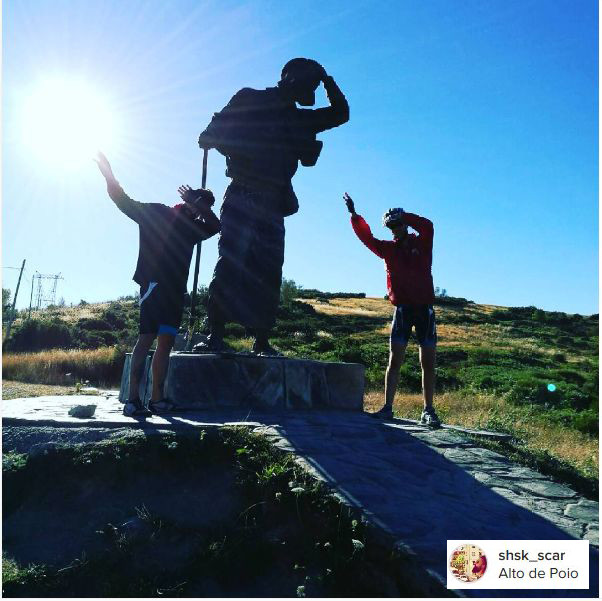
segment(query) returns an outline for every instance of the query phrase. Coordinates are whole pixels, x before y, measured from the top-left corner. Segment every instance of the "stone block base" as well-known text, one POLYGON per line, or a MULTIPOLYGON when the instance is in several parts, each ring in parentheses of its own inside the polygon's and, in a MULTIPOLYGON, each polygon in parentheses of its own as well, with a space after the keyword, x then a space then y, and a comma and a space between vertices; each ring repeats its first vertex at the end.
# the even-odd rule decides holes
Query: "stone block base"
MULTIPOLYGON (((249 407, 283 409, 307 409, 315 407, 327 407, 339 409, 363 410, 364 366, 359 364, 325 362, 277 357, 262 357, 239 355, 172 353, 165 386, 165 396, 182 409, 197 409, 217 407, 249 407)), ((150 399, 152 375, 150 371, 151 355, 148 356, 140 386, 140 398, 146 400, 150 399)), ((127 354, 123 372, 119 399, 124 401, 128 396, 131 354, 127 354)))

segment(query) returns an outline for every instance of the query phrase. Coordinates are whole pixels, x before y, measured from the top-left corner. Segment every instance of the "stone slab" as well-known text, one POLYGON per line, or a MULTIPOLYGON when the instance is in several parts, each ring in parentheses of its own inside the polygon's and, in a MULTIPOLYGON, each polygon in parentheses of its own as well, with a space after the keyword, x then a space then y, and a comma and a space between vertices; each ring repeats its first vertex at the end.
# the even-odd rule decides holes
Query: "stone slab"
MULTIPOLYGON (((195 409, 229 407, 239 407, 277 409, 308 409, 319 407, 361 411, 363 407, 364 381, 364 365, 349 363, 335 363, 279 357, 258 357, 253 355, 172 353, 165 385, 165 396, 182 409, 195 409)), ((152 376, 150 368, 151 360, 151 354, 147 359, 140 385, 140 397, 146 401, 150 399, 152 376)), ((131 354, 127 353, 122 376, 119 399, 123 401, 128 395, 131 354)))

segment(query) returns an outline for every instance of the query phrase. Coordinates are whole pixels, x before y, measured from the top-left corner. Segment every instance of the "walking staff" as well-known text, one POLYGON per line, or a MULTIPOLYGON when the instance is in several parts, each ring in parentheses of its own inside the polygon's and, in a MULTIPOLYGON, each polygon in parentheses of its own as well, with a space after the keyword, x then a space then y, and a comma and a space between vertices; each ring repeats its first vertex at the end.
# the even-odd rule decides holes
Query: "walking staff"
MULTIPOLYGON (((186 348, 187 352, 192 350, 192 339, 196 315, 196 310, 197 290, 200 261, 202 242, 200 239, 196 246, 195 269, 194 267, 193 286, 191 299, 190 316, 188 339, 186 348)), ((202 171, 202 189, 206 189, 207 169, 208 150, 206 147, 203 152, 202 171)))

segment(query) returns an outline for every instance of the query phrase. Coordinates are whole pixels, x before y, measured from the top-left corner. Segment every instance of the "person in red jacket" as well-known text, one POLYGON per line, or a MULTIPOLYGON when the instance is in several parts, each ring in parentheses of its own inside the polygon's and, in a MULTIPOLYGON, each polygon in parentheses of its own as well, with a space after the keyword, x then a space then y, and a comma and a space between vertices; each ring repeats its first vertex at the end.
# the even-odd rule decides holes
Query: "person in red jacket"
POLYGON ((351 215, 351 224, 358 238, 374 253, 385 261, 389 299, 395 307, 390 338, 390 352, 385 381, 385 403, 382 409, 374 414, 378 417, 393 418, 393 402, 400 375, 400 368, 405 357, 405 352, 413 327, 420 347, 420 357, 424 406, 420 420, 421 424, 436 427, 440 427, 440 421, 433 407, 437 334, 434 307, 434 291, 431 270, 434 229, 431 221, 423 217, 395 208, 388 210, 383 217, 383 225, 391 230, 394 239, 389 241, 376 239, 365 220, 356 213, 353 200, 346 192, 343 198, 351 215), (408 226, 418 233, 408 233, 408 226))

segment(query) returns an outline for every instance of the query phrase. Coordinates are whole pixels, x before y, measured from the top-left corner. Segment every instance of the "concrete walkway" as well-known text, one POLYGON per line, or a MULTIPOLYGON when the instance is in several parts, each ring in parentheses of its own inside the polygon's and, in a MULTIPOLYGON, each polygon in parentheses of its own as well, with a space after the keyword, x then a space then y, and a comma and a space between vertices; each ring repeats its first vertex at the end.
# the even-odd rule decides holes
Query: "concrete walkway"
POLYGON ((453 430, 432 430, 399 420, 380 421, 360 412, 325 410, 266 412, 237 409, 176 414, 137 420, 123 416, 115 391, 98 396, 57 396, 3 401, 3 443, 5 451, 38 452, 53 443, 75 443, 106 438, 120 428, 142 428, 146 433, 170 430, 187 430, 227 424, 245 424, 270 437, 279 448, 292 453, 316 476, 333 487, 344 502, 357 508, 382 536, 400 549, 432 578, 432 587, 425 587, 425 594, 440 592, 446 581, 446 540, 531 540, 586 539, 590 541, 590 591, 515 591, 463 590, 469 596, 598 597, 598 503, 581 497, 567 486, 556 483, 532 470, 512 463, 501 455, 485 449, 453 430), (68 410, 78 404, 97 404, 93 419, 79 419, 68 416, 68 410))

